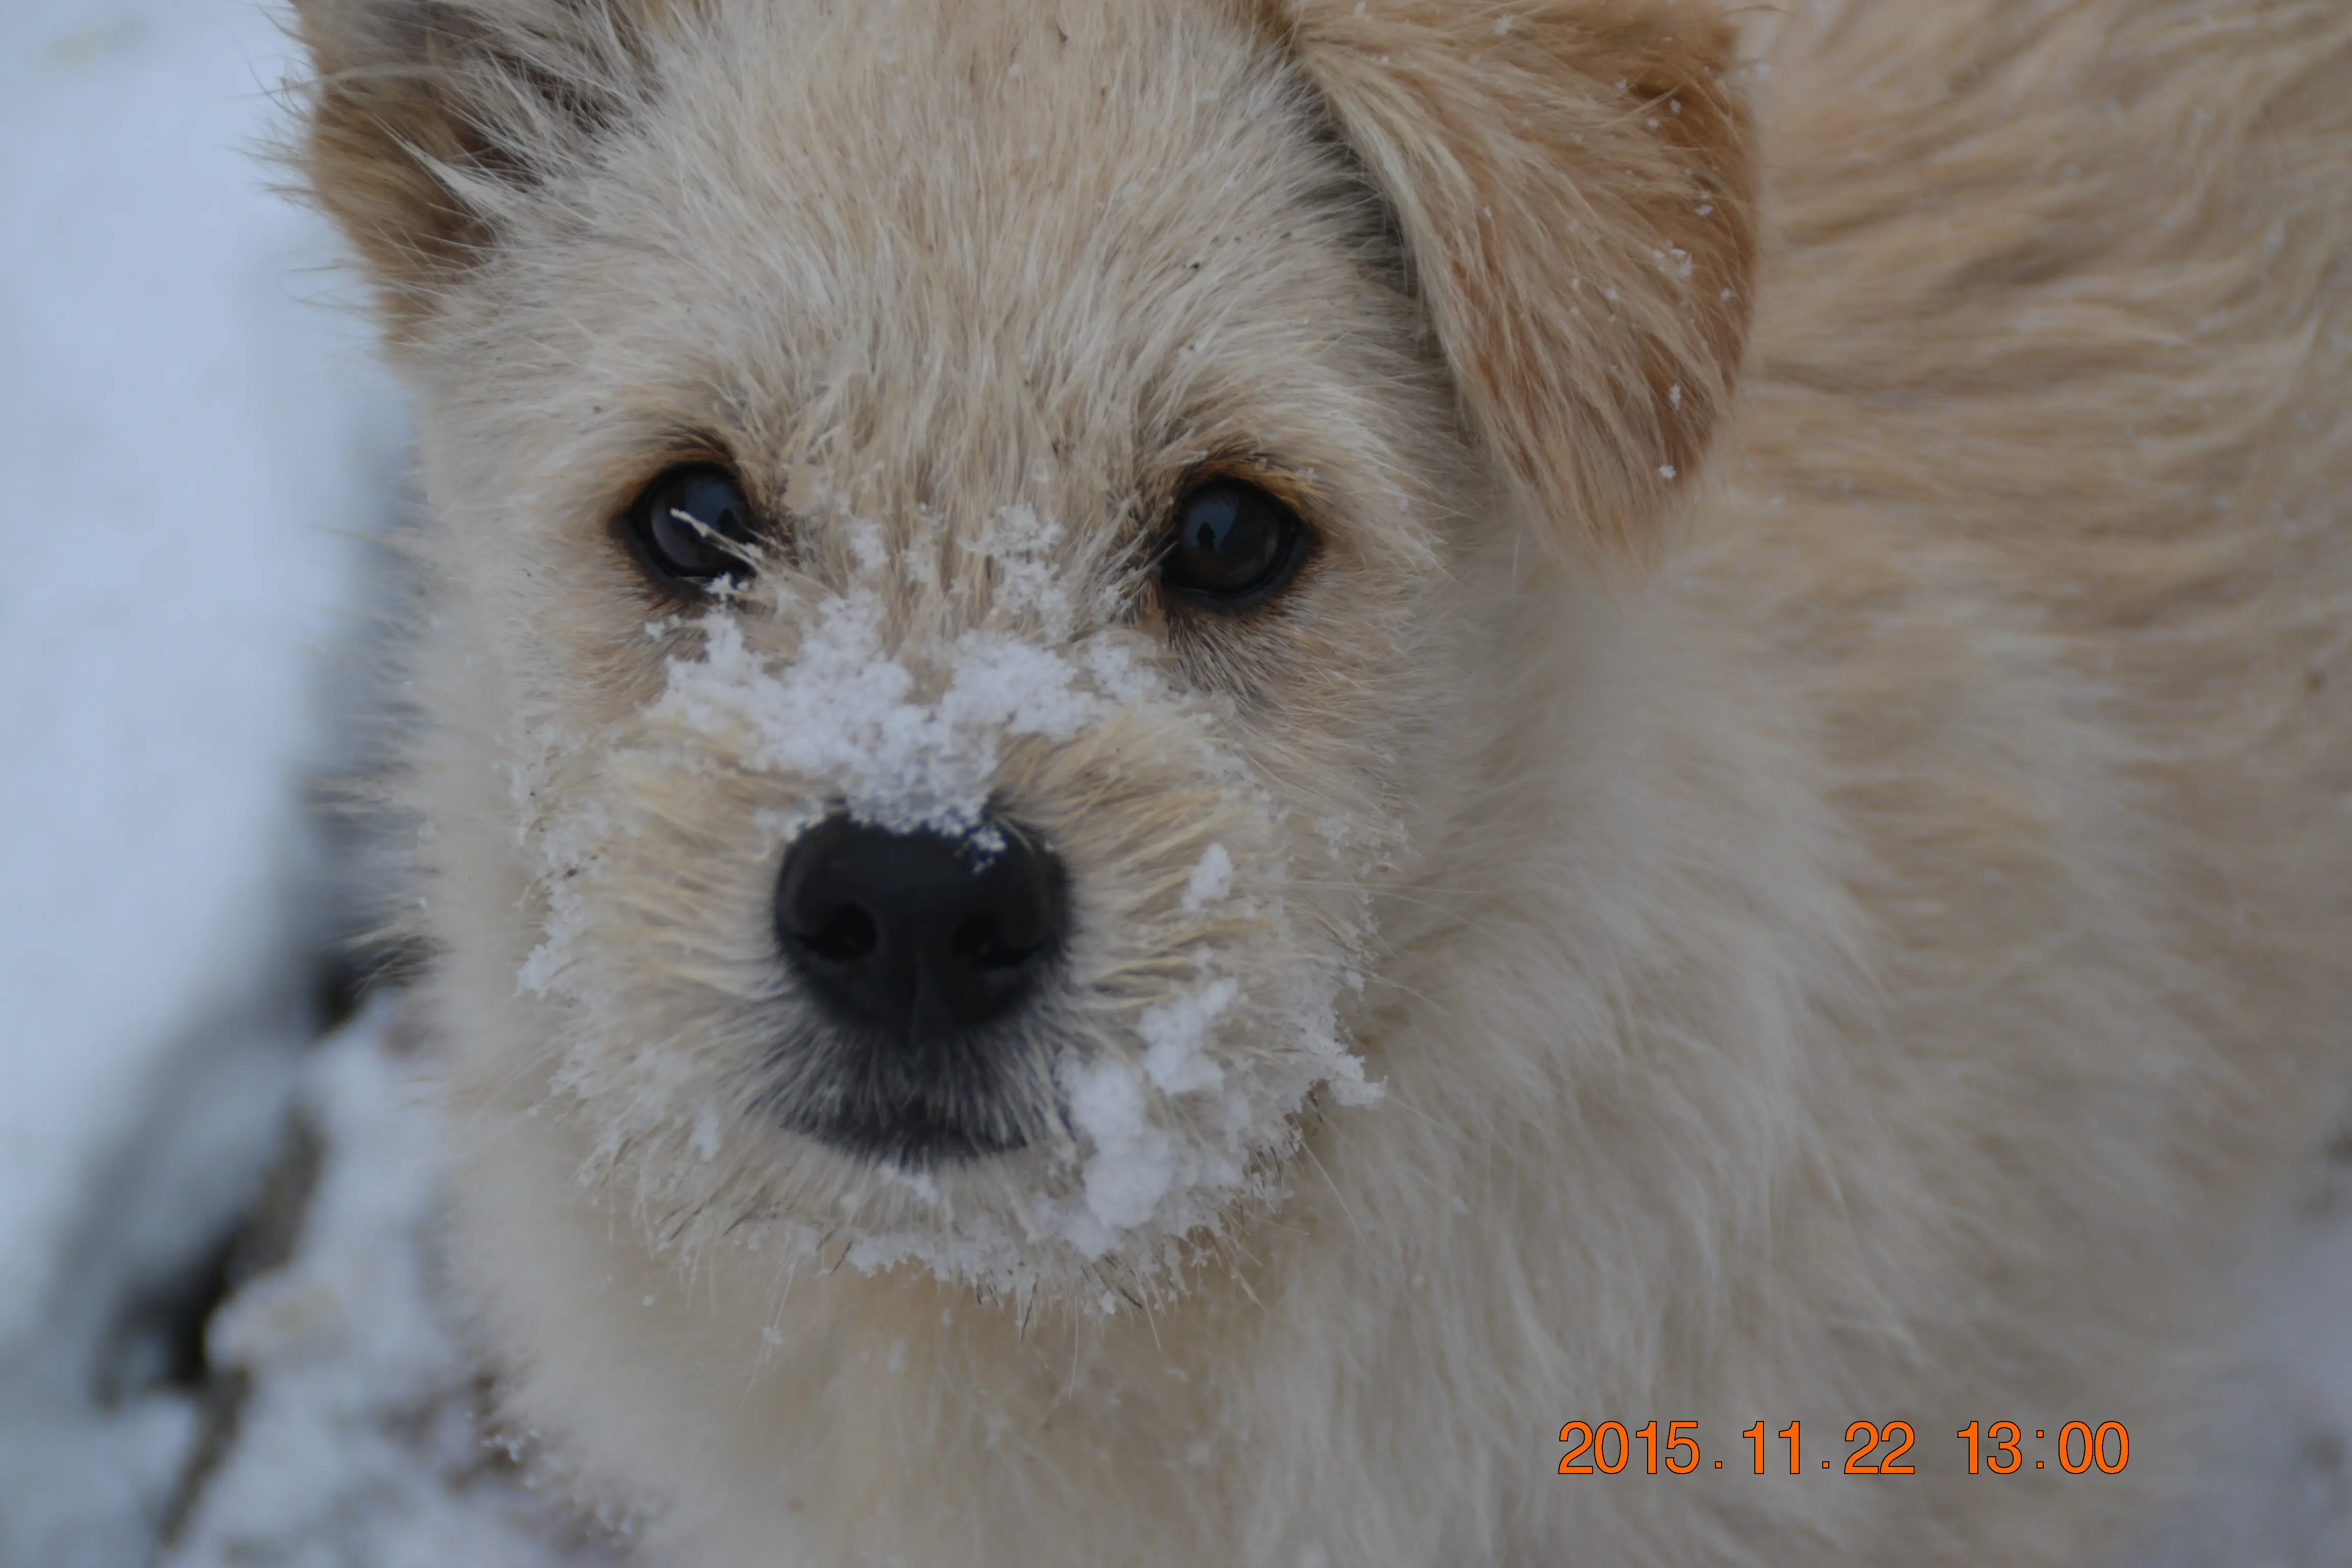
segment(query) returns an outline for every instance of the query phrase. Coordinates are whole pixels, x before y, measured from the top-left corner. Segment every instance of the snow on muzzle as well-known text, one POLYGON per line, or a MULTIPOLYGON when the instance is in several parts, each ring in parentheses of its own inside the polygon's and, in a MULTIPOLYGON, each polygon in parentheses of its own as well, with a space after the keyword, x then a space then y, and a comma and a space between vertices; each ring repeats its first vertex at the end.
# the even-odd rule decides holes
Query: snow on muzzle
POLYGON ((1218 1224, 1243 1199, 1271 1196, 1297 1134, 1294 1116, 1319 1083, 1345 1104, 1376 1096, 1338 1031, 1336 1000, 1368 931, 1307 889, 1338 884, 1345 838, 1327 822, 1300 833, 1204 702, 1167 679, 1148 638, 1115 628, 1057 644, 982 626, 923 647, 890 646, 881 595, 864 586, 809 607, 796 647, 770 652, 723 609, 702 620, 699 655, 670 661, 665 692, 617 733, 565 748, 566 804, 526 830, 545 927, 520 984, 554 1018, 556 1101, 593 1133, 587 1179, 622 1185, 681 1243, 727 1232, 849 1237, 848 1258, 869 1269, 911 1260, 944 1275, 1024 1289, 1116 1255, 1134 1279, 1154 1276, 1180 1237, 1218 1224), (1015 970, 999 994, 958 989, 965 959, 1015 970))

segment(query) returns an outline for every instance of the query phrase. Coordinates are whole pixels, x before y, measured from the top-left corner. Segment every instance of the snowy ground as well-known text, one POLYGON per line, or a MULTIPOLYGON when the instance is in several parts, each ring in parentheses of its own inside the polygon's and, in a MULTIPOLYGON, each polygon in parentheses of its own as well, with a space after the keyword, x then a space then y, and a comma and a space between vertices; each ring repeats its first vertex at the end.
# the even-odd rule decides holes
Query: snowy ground
MULTIPOLYGON (((0 0, 0 1568, 206 1568, 283 1563, 354 1568, 518 1568, 611 1562, 614 1539, 561 1510, 478 1424, 478 1388, 434 1282, 427 1195, 434 1147, 391 1005, 376 1004, 319 1046, 338 905, 320 872, 330 852, 303 782, 334 770, 345 742, 326 721, 338 656, 365 646, 364 536, 397 510, 405 436, 400 399, 372 367, 320 223, 271 195, 253 150, 275 127, 286 44, 253 0, 0 0)), ((2259 1247, 2243 1365, 2215 1395, 2205 1488, 2149 1530, 2148 1568, 2352 1563, 2352 1157, 2330 1161, 2259 1247)))
POLYGON ((161 1568, 552 1568, 612 1561, 604 1538, 558 1501, 563 1491, 486 1439, 478 1416, 482 1394, 435 1276, 429 1215, 436 1166, 432 1121, 421 1111, 414 1066, 400 1050, 396 1005, 383 1000, 322 1047, 307 1068, 290 1138, 252 1240, 257 1251, 283 1237, 285 1258, 255 1258, 247 1279, 210 1321, 205 1341, 219 1391, 205 1408, 205 1432, 167 1517, 161 1568))
POLYGON ((249 0, 6 0, 0 4, 0 471, 7 474, 0 600, 0 1563, 53 1568, 138 1562, 195 1432, 195 1339, 224 1240, 272 1154, 302 1050, 316 1031, 312 997, 326 909, 301 780, 330 757, 320 723, 326 648, 344 642, 360 600, 353 541, 388 513, 405 447, 401 404, 372 369, 356 323, 322 302, 336 291, 323 226, 270 194, 251 149, 270 125, 284 44, 249 0))

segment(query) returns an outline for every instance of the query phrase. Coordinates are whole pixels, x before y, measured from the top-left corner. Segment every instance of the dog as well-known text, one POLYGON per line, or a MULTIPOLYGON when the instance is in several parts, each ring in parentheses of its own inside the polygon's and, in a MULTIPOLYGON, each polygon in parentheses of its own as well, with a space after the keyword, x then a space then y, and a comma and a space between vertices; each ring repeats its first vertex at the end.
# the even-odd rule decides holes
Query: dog
POLYGON ((1736 18, 1698 0, 302 0, 301 170, 375 285, 388 351, 416 394, 424 496, 389 804, 415 842, 402 901, 456 1148, 448 1244, 515 1427, 645 1510, 647 1561, 709 1564, 2081 1563, 2190 1474, 2199 1352, 2227 1325, 2231 1237, 2340 1104, 2351 972, 2352 413, 2352 12, 2328 0, 1841 0, 1736 18))

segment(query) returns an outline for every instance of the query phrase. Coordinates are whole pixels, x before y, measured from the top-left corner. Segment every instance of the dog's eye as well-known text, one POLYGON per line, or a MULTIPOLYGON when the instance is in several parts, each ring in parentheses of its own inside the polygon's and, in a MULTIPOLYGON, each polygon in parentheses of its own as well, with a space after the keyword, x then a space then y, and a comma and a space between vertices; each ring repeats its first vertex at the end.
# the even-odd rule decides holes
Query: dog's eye
POLYGON ((753 567, 754 512, 735 479, 724 468, 709 464, 693 464, 668 469, 647 486, 634 504, 626 521, 633 544, 646 566, 666 580, 702 585, 723 578, 748 578, 753 567))
POLYGON ((1230 607, 1261 600, 1285 585, 1294 574, 1305 553, 1305 527, 1290 509, 1259 488, 1233 479, 1218 479, 1197 487, 1181 498, 1176 507, 1174 537, 1162 565, 1162 582, 1169 589, 1188 598, 1230 607))

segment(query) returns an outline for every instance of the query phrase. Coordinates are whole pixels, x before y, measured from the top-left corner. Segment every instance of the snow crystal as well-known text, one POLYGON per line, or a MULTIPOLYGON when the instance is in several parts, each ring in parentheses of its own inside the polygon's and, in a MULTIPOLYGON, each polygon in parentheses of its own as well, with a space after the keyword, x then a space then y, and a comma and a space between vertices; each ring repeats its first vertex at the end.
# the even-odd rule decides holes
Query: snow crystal
POLYGON ((1223 1073, 1208 1053, 1215 1021, 1240 996, 1240 985, 1232 978, 1220 978, 1194 991, 1145 1010, 1138 1028, 1146 1044, 1144 1072, 1158 1088, 1169 1094, 1215 1090, 1223 1086, 1223 1073))
POLYGON ((1066 637, 1074 625, 1074 609, 1066 588, 1055 569, 1052 552, 1063 536, 1062 524, 1042 517, 1031 507, 1018 504, 1002 509, 982 527, 977 542, 980 551, 991 563, 995 574, 997 604, 1016 616, 1034 616, 1046 637, 1066 637))
POLYGON ((1094 1142, 1097 1152, 1085 1166, 1084 1189, 1087 1210, 1106 1232, 1118 1233, 1135 1229, 1150 1218, 1176 1179, 1177 1139, 1173 1132, 1149 1121, 1143 1082, 1134 1069, 1122 1062, 1106 1059, 1075 1072, 1069 1091, 1069 1112, 1074 1125, 1094 1142))
POLYGON ((1213 844, 1206 850, 1189 880, 1181 906, 1186 914, 1198 913, 1207 905, 1226 897, 1232 889, 1234 869, 1231 856, 1222 844, 1213 844))
POLYGON ((745 765, 824 780, 838 789, 852 816, 897 831, 969 832, 981 822, 998 766, 1002 739, 1023 734, 1066 740, 1108 710, 1105 699, 1081 686, 1082 668, 1056 650, 982 628, 966 632, 945 651, 950 685, 935 703, 919 701, 916 673, 884 651, 882 600, 861 587, 825 604, 793 660, 774 669, 751 650, 736 618, 720 612, 705 618, 702 657, 674 659, 655 714, 715 739, 733 741, 745 765))

